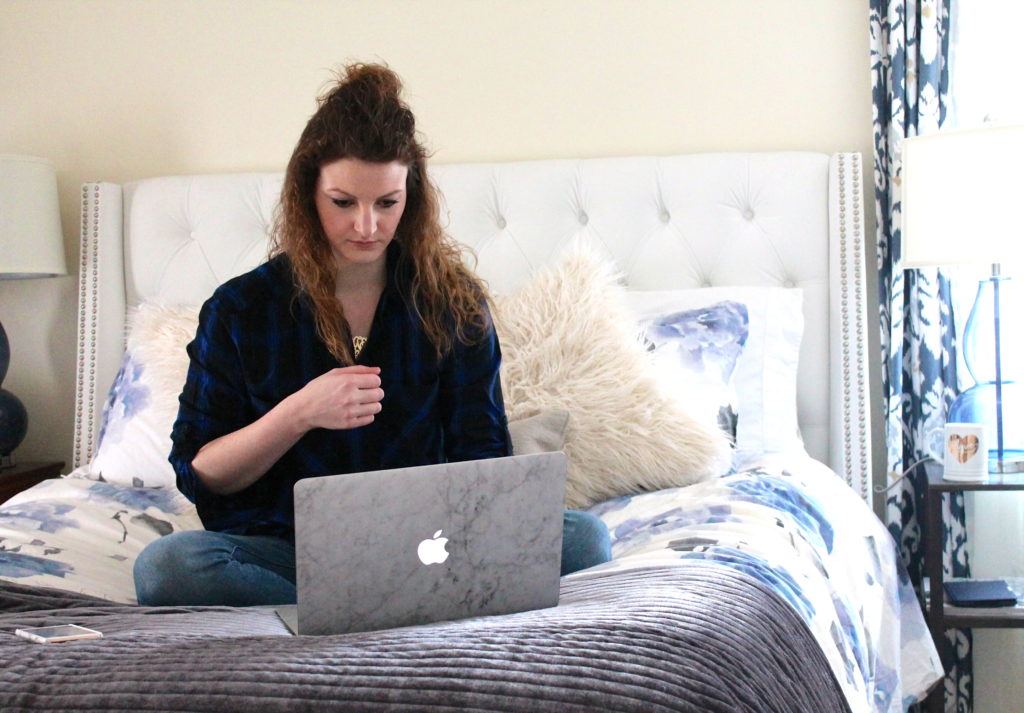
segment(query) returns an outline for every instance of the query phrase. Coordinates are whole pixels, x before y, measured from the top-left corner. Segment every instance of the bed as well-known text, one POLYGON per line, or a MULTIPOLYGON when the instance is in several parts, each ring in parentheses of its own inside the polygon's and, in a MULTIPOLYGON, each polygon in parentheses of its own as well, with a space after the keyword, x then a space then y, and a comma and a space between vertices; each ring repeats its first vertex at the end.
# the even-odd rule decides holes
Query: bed
POLYGON ((165 454, 198 307, 219 283, 262 262, 281 180, 277 173, 151 178, 124 185, 94 183, 83 186, 74 468, 67 476, 34 486, 0 506, 0 702, 3 711, 362 711, 397 710, 566 711, 901 711, 938 681, 941 666, 891 537, 871 511, 870 434, 867 382, 864 231, 859 154, 784 153, 710 154, 435 166, 431 174, 444 195, 449 234, 472 250, 492 291, 505 360, 502 377, 516 451, 563 449, 571 461, 566 505, 587 508, 607 522, 613 539, 613 561, 563 578, 557 608, 347 636, 292 636, 270 608, 139 607, 135 600, 130 568, 142 547, 163 534, 202 527, 190 503, 176 491, 165 454), (102 640, 43 646, 15 637, 14 628, 72 622, 102 630, 102 640))

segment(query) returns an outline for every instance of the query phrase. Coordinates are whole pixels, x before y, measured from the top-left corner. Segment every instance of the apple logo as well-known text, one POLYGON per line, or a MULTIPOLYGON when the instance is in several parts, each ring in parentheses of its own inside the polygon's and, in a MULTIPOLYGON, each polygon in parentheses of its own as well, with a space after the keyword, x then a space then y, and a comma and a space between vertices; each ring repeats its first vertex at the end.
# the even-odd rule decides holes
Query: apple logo
POLYGON ((440 536, 443 530, 438 530, 430 539, 426 539, 419 543, 417 550, 418 557, 422 563, 426 565, 443 563, 448 557, 450 553, 445 549, 448 539, 440 536))

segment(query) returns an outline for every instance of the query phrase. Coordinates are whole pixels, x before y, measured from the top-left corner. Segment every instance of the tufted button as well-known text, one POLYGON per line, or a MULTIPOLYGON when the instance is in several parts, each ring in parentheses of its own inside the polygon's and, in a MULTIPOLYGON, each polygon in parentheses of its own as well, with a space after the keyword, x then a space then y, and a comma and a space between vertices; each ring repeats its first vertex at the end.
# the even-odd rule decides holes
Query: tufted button
POLYGON ((499 229, 503 230, 507 227, 507 223, 506 219, 502 216, 498 216, 497 221, 497 225, 499 229))
POLYGON ((783 286, 787 288, 793 288, 797 286, 797 284, 795 280, 791 278, 787 277, 787 278, 783 280, 783 286))
POLYGON ((670 222, 671 216, 667 209, 663 209, 659 215, 661 222, 666 223, 670 222))
POLYGON ((589 215, 585 212, 581 212, 579 215, 579 222, 583 225, 587 225, 589 221, 589 215))
POLYGON ((755 214, 752 209, 748 207, 743 211, 742 215, 745 220, 749 221, 753 220, 755 214))

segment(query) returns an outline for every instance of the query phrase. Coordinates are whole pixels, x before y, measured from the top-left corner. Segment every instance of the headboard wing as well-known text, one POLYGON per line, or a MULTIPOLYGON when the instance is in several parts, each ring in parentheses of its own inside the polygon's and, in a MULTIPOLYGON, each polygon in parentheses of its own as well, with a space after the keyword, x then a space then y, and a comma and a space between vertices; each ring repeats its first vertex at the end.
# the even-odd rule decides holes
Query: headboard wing
MULTIPOLYGON (((798 407, 801 430, 809 453, 838 471, 870 503, 870 430, 868 426, 861 167, 859 154, 771 153, 728 153, 641 157, 434 166, 430 173, 444 196, 451 236, 475 251, 478 271, 497 294, 511 291, 576 237, 589 242, 616 262, 631 290, 740 285, 800 286, 804 291, 805 334, 801 352, 798 407)), ((141 302, 199 303, 220 283, 259 264, 266 257, 268 233, 281 186, 281 174, 236 174, 146 179, 121 186, 101 182, 84 186, 75 467, 87 461, 93 450, 106 388, 115 376, 124 349, 125 310, 141 302)))

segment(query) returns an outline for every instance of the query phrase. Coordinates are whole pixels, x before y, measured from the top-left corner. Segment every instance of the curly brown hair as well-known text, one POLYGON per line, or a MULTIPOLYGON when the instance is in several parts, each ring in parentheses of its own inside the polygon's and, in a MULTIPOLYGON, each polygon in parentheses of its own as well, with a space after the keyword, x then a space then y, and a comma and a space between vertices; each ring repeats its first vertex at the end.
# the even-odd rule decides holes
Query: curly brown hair
POLYGON ((384 65, 356 63, 343 67, 331 89, 318 99, 318 108, 304 129, 287 166, 281 198, 272 233, 271 256, 283 253, 289 258, 298 293, 310 299, 318 336, 341 365, 352 365, 355 358, 342 305, 335 295, 336 266, 315 206, 314 193, 322 165, 344 158, 383 163, 397 160, 408 168, 406 183, 406 206, 395 234, 399 257, 398 274, 412 276, 408 284, 397 285, 423 324, 426 333, 435 346, 439 358, 449 351, 455 339, 468 344, 480 338, 489 324, 486 287, 462 261, 463 250, 441 227, 438 191, 426 175, 427 150, 416 138, 415 119, 409 107, 401 98, 402 82, 394 72, 384 65))

